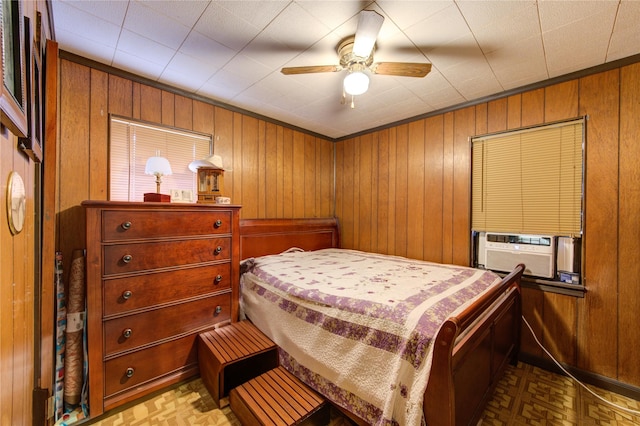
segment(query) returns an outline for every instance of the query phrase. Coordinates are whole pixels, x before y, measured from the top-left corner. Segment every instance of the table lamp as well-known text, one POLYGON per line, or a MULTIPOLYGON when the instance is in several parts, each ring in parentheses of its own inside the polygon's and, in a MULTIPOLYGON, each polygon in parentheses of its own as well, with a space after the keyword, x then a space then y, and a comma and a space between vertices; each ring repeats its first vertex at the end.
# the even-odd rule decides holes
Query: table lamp
POLYGON ((156 176, 156 193, 144 193, 144 201, 166 202, 170 202, 170 195, 160 193, 160 185, 162 181, 162 176, 167 175, 171 175, 172 173, 171 167, 169 161, 164 157, 158 155, 150 157, 147 161, 145 169, 145 174, 156 176))

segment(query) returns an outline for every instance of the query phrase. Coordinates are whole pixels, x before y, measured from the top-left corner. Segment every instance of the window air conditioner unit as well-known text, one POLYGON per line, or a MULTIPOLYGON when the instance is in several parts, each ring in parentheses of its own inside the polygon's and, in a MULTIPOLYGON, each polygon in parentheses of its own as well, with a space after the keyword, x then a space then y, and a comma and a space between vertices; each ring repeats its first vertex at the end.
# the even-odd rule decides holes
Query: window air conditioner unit
POLYGON ((479 263, 483 263, 486 269, 510 273, 517 264, 524 263, 526 268, 524 273, 527 275, 546 278, 555 278, 555 241, 553 236, 495 233, 481 233, 479 245, 479 263))

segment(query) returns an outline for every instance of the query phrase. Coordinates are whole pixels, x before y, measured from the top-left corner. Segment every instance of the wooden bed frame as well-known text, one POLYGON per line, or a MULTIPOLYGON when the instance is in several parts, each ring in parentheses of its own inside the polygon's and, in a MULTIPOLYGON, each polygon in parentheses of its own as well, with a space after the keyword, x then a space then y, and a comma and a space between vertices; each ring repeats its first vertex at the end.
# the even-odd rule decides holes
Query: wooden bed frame
MULTIPOLYGON (((521 320, 520 281, 525 265, 519 265, 502 280, 501 284, 485 294, 457 316, 447 319, 435 339, 431 372, 423 403, 424 416, 429 426, 450 425, 467 425, 477 423, 497 383, 509 362, 516 364, 519 349, 521 320)), ((245 219, 240 221, 240 249, 241 259, 279 253, 291 247, 298 247, 306 250, 339 247, 338 223, 336 218, 315 218, 311 219, 245 219)), ((367 424, 351 413, 345 413, 358 424, 367 424)))

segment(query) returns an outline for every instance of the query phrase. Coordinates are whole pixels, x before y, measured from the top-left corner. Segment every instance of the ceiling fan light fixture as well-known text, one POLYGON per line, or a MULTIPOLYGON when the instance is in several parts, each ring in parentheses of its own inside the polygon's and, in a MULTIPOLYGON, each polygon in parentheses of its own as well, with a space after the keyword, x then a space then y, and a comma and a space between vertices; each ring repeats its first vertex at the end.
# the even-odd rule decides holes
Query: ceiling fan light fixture
POLYGON ((369 82, 369 78, 364 72, 360 71, 355 71, 348 74, 345 78, 343 83, 344 89, 346 93, 353 96, 358 95, 364 94, 368 90, 369 82))

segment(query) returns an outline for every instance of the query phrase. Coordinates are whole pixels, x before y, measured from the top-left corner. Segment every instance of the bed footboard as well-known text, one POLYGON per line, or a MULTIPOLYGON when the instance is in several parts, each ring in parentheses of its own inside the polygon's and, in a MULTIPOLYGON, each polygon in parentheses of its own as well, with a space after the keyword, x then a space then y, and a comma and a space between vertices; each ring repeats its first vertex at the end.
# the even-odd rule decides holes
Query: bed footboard
POLYGON ((447 319, 435 339, 431 373, 423 404, 425 418, 429 426, 450 425, 468 425, 477 422, 508 362, 516 362, 519 349, 520 335, 521 304, 519 283, 525 266, 520 264, 492 291, 487 293, 457 316, 447 319))

